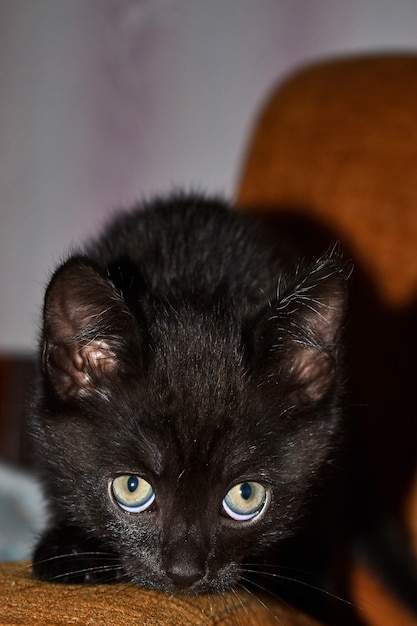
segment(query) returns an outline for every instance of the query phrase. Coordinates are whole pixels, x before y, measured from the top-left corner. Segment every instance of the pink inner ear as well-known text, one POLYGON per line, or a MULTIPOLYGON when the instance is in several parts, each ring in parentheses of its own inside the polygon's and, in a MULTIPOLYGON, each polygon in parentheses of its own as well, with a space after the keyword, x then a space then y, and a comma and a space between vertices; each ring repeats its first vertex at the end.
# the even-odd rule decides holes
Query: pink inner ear
POLYGON ((324 346, 328 346, 334 343, 335 339, 340 327, 344 311, 343 306, 344 302, 342 298, 340 298, 340 294, 335 293, 322 298, 316 310, 316 314, 311 317, 311 328, 314 334, 320 339, 320 343, 324 346))
POLYGON ((316 402, 321 399, 327 389, 331 379, 331 368, 328 356, 313 349, 305 347, 297 351, 293 368, 293 374, 296 380, 301 385, 301 395, 310 401, 316 402))
POLYGON ((116 365, 116 358, 107 343, 102 340, 94 340, 83 346, 75 342, 67 345, 63 344, 53 347, 47 360, 49 370, 52 374, 58 391, 64 396, 75 396, 79 394, 85 395, 92 391, 101 378, 115 369, 116 365))
POLYGON ((116 368, 116 359, 109 346, 104 340, 94 340, 85 345, 78 348, 74 346, 72 375, 74 384, 78 387, 79 391, 83 390, 88 391, 95 381, 99 380, 101 376, 108 374, 116 368))
POLYGON ((94 340, 89 343, 80 349, 76 358, 82 364, 80 369, 87 370, 92 370, 98 373, 105 373, 114 370, 116 365, 116 358, 109 345, 103 340, 94 340))

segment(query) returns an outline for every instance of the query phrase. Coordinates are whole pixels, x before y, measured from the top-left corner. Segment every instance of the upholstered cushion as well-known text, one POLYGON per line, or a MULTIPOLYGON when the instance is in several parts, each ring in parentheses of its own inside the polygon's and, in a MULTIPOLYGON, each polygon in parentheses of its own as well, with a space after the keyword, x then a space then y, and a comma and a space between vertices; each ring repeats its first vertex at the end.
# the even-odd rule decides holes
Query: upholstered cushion
POLYGON ((133 584, 87 586, 63 585, 40 582, 32 578, 30 565, 23 563, 0 564, 0 626, 67 626, 72 623, 81 626, 199 626, 209 625, 234 626, 275 626, 280 623, 289 626, 319 626, 313 620, 288 608, 271 599, 258 601, 255 597, 242 592, 238 594, 230 593, 220 596, 174 596, 140 589, 133 584))
POLYGON ((417 55, 397 55, 345 59, 314 65, 299 72, 274 92, 262 110, 249 146, 241 177, 238 200, 241 205, 275 211, 278 205, 303 213, 307 212, 334 229, 339 236, 349 242, 357 259, 370 271, 381 295, 390 303, 401 306, 410 302, 417 290, 417 55))

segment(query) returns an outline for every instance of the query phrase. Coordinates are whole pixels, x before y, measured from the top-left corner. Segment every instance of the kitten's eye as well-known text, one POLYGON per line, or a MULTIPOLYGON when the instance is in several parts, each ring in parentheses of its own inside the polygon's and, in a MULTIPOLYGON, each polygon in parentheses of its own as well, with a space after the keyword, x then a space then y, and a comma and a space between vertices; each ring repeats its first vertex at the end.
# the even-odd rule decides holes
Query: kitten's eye
POLYGON ((135 475, 123 475, 114 479, 112 483, 112 492, 119 506, 126 511, 136 513, 141 513, 151 506, 155 499, 155 493, 152 487, 147 481, 140 477, 135 475))
POLYGON ((249 520, 257 516, 265 506, 267 498, 267 492, 264 486, 258 482, 248 481, 236 485, 229 490, 222 502, 223 507, 228 516, 237 521, 244 521, 249 520))

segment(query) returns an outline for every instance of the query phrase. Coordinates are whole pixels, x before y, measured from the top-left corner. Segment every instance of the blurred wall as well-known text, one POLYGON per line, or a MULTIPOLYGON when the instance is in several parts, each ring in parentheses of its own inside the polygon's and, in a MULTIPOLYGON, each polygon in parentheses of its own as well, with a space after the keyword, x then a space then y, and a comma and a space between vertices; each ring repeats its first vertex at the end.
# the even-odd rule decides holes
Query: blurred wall
POLYGON ((412 0, 183 0, 0 0, 0 352, 26 352, 35 349, 42 292, 53 266, 70 246, 91 234, 115 208, 129 204, 135 199, 179 184, 232 195, 251 122, 272 85, 300 65, 323 56, 369 50, 395 50, 416 47, 417 2, 412 0))

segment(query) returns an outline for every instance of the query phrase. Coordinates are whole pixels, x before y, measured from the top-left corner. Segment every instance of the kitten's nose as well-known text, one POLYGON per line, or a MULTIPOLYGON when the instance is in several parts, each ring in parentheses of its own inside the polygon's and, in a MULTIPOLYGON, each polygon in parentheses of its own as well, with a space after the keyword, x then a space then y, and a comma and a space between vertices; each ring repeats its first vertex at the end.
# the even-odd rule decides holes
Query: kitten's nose
POLYGON ((204 575, 204 571, 196 568, 186 568, 179 566, 174 565, 171 569, 166 571, 167 576, 174 582, 175 586, 181 589, 185 589, 191 586, 195 582, 201 579, 204 575))

